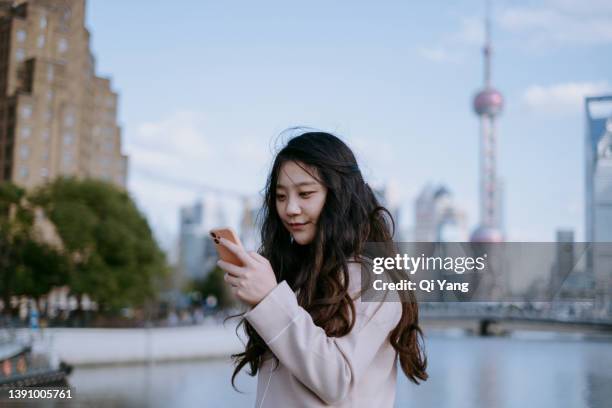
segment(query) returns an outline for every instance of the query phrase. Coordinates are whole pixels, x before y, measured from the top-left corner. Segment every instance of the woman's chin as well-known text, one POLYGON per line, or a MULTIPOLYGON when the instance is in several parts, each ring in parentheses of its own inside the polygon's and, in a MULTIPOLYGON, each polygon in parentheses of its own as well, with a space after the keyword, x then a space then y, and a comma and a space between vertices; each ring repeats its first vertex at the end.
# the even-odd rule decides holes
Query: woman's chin
POLYGON ((312 242, 313 238, 314 237, 310 234, 298 233, 297 234, 293 234, 294 242, 300 245, 306 245, 312 242))

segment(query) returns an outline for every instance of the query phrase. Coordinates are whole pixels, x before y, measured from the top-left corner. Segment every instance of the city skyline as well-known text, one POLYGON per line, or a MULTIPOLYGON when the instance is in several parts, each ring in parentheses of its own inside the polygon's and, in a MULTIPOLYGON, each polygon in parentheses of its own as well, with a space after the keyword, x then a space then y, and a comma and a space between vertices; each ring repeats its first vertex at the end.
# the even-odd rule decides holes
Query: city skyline
MULTIPOLYGON (((89 1, 87 18, 95 54, 105 56, 99 64, 102 73, 111 73, 121 97, 118 110, 125 133, 125 151, 131 158, 128 186, 166 248, 175 241, 179 206, 194 202, 198 192, 162 181, 156 174, 187 183, 210 185, 253 195, 263 188, 277 134, 292 125, 308 125, 339 133, 356 152, 368 181, 392 184, 406 220, 410 218, 417 193, 428 182, 447 184, 460 207, 466 210, 470 229, 477 224, 478 187, 477 182, 478 122, 469 108, 475 89, 481 84, 484 1, 471 1, 441 9, 435 4, 404 5, 397 1, 374 5, 313 3, 298 6, 272 2, 268 8, 244 3, 235 7, 187 2, 180 8, 163 7, 163 3, 89 1), (146 4, 146 17, 136 22, 131 17, 146 4), (220 171, 213 170, 228 162, 239 163, 220 171)), ((529 2, 495 2, 492 15, 496 53, 493 64, 496 85, 506 96, 508 105, 500 120, 499 173, 503 175, 507 240, 553 241, 557 228, 572 228, 578 241, 584 240, 583 96, 609 92, 611 58, 606 51, 612 42, 612 7, 600 1, 549 0, 536 6, 529 2)))

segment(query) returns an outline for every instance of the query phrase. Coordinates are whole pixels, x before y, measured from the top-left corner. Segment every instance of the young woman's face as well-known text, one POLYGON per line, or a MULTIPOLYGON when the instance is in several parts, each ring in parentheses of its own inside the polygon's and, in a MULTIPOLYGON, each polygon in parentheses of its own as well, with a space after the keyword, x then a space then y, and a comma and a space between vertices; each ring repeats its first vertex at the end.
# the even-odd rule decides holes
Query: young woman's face
POLYGON ((276 188, 276 205, 277 211, 284 225, 297 243, 301 245, 311 243, 315 236, 318 220, 325 203, 327 188, 302 168, 307 168, 312 174, 317 173, 304 165, 300 167, 295 161, 289 161, 281 165, 276 188))

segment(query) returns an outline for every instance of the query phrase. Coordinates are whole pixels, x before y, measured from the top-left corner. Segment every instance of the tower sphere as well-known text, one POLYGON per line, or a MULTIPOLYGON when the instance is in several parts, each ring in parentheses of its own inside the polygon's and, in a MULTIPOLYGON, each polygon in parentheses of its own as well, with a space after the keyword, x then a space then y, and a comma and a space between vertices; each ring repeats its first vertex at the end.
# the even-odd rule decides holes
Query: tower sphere
POLYGON ((473 232, 469 240, 474 243, 494 243, 503 242, 504 240, 502 233, 498 230, 496 228, 484 226, 480 226, 473 232))
POLYGON ((503 97, 501 93, 493 88, 489 87, 484 89, 477 94, 474 98, 473 106, 475 112, 479 115, 487 114, 493 116, 501 113, 503 106, 503 97))

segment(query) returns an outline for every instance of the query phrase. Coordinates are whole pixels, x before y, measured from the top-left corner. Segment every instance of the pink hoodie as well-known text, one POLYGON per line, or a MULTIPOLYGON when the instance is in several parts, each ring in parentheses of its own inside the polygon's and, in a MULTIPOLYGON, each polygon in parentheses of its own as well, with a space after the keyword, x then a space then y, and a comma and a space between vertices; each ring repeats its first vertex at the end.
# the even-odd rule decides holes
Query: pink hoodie
MULTIPOLYGON (((395 301, 383 302, 361 302, 361 298, 355 299, 356 319, 352 332, 342 337, 328 337, 323 329, 315 325, 309 313, 299 306, 295 295, 286 281, 282 281, 255 307, 244 316, 264 340, 279 361, 277 368, 271 352, 266 353, 258 375, 256 408, 269 407, 393 407, 396 393, 397 365, 397 354, 389 342, 390 331, 397 325, 401 316, 401 303, 395 301)), ((361 291, 361 264, 350 262, 349 267, 349 292, 354 298, 361 291)))

